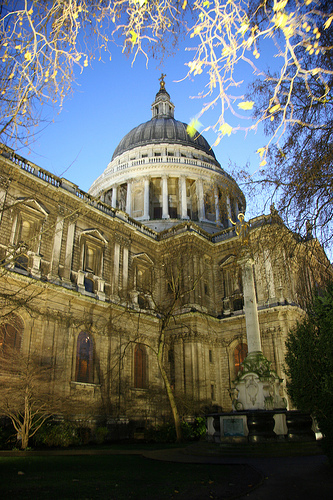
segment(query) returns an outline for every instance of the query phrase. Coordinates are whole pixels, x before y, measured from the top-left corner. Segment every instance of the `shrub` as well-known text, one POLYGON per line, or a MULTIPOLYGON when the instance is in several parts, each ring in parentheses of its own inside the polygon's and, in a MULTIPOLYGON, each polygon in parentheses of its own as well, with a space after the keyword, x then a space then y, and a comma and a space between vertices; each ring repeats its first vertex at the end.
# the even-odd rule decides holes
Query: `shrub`
POLYGON ((76 426, 69 422, 65 421, 60 423, 48 422, 39 430, 34 439, 35 445, 43 445, 49 447, 66 447, 76 445, 78 445, 80 442, 76 426))
POLYGON ((105 441, 107 437, 108 433, 108 428, 104 426, 100 426, 102 427, 98 427, 95 432, 95 439, 97 444, 103 444, 105 441))
POLYGON ((333 365, 333 286, 332 283, 322 295, 316 295, 308 306, 306 319, 289 332, 286 344, 287 349, 286 356, 286 372, 289 378, 287 382, 287 388, 291 398, 299 410, 311 413, 316 419, 320 429, 324 436, 323 445, 328 456, 333 464, 333 430, 332 425, 333 403, 332 377, 333 365))
POLYGON ((1 421, 0 424, 0 449, 10 449, 15 445, 16 441, 16 434, 17 434, 13 427, 9 423, 5 421, 1 421))
MULTIPOLYGON (((147 440, 163 443, 172 443, 176 441, 176 433, 174 425, 168 423, 163 425, 155 427, 149 428, 146 433, 147 440)), ((191 441, 199 439, 206 434, 206 423, 205 418, 201 417, 197 417, 193 422, 182 422, 182 435, 184 441, 191 441)))

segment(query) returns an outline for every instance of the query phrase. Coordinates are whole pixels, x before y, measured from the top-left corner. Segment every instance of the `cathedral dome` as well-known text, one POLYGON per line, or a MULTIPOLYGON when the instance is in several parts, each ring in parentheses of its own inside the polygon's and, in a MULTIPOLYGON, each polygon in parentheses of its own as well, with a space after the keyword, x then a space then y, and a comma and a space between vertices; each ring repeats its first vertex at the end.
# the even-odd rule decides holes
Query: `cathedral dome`
POLYGON ((188 125, 173 118, 173 117, 160 116, 154 117, 149 121, 141 124, 130 131, 120 142, 114 152, 112 159, 113 160, 124 152, 129 151, 139 146, 146 146, 150 144, 158 144, 162 143, 169 144, 177 144, 194 148, 204 152, 216 161, 214 153, 210 146, 204 137, 197 132, 192 137, 188 134, 187 129, 188 125))
POLYGON ((111 160, 104 172, 97 178, 90 188, 89 193, 115 208, 124 211, 131 217, 158 231, 166 230, 182 221, 194 221, 208 232, 214 233, 230 226, 230 217, 235 221, 239 212, 245 212, 245 198, 234 179, 222 169, 211 147, 202 135, 195 131, 193 135, 188 133, 188 125, 174 118, 174 106, 165 88, 164 75, 160 78, 160 88, 151 107, 152 119, 139 125, 126 134, 115 149, 111 160))

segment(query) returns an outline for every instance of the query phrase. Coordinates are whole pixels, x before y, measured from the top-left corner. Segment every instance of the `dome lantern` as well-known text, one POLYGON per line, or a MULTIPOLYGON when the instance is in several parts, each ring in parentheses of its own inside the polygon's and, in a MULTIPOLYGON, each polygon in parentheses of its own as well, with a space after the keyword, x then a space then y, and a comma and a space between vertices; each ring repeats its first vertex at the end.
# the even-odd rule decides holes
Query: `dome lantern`
POLYGON ((160 79, 160 89, 156 95, 155 100, 152 105, 152 118, 174 118, 174 110, 175 106, 171 101, 168 93, 165 88, 165 84, 164 79, 166 75, 162 73, 160 79))

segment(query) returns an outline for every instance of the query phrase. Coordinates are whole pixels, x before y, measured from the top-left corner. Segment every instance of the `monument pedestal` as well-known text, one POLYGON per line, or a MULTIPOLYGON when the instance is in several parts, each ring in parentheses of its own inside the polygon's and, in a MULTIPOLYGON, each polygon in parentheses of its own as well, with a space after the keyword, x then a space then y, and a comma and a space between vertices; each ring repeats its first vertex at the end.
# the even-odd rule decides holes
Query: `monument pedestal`
POLYGON ((235 386, 233 405, 233 409, 237 411, 250 410, 266 410, 285 409, 287 405, 286 399, 283 396, 282 380, 278 376, 271 368, 271 363, 264 356, 261 351, 249 353, 242 364, 242 368, 234 382, 235 386))

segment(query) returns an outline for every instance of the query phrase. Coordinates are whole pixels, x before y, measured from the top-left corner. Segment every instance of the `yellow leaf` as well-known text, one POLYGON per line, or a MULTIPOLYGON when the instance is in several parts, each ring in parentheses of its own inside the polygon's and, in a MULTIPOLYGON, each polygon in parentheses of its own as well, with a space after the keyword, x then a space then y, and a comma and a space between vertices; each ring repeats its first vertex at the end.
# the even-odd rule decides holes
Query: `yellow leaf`
POLYGON ((284 28, 283 27, 283 32, 285 36, 287 39, 292 37, 294 33, 294 28, 292 26, 288 26, 284 28))
POLYGON ((187 0, 184 0, 183 4, 182 5, 182 9, 185 10, 187 5, 187 0))
POLYGON ((281 106, 279 105, 281 104, 277 104, 268 110, 270 112, 268 113, 273 113, 279 110, 281 106))
POLYGON ((260 163, 260 167, 262 167, 266 165, 268 163, 266 162, 268 161, 264 160, 260 163))
POLYGON ((195 118, 191 120, 187 127, 187 132, 190 137, 194 137, 194 136, 197 132, 197 131, 202 125, 199 121, 199 120, 195 118))
POLYGON ((210 2, 206 0, 206 1, 203 2, 203 6, 209 8, 210 4, 210 2))
POLYGON ((275 24, 275 26, 279 28, 283 28, 285 27, 288 20, 288 16, 287 14, 278 12, 277 15, 274 16, 273 20, 275 24))
POLYGON ((325 30, 328 29, 331 24, 333 20, 333 15, 331 15, 326 22, 325 21, 324 28, 325 30))
POLYGON ((278 2, 274 5, 273 10, 276 11, 282 10, 284 9, 288 2, 288 0, 282 0, 278 2))
POLYGON ((237 33, 239 33, 243 34, 248 30, 249 26, 250 25, 246 23, 242 23, 241 27, 237 30, 237 33))
POLYGON ((238 104, 238 107, 243 110, 251 110, 253 108, 254 104, 254 102, 252 101, 243 101, 238 104))
POLYGON ((231 136, 232 128, 228 123, 224 123, 224 124, 220 126, 219 131, 221 132, 222 136, 225 135, 231 136))
POLYGON ((131 37, 131 41, 134 45, 136 42, 137 38, 137 34, 132 30, 130 31, 131 37))
POLYGON ((27 51, 24 56, 27 61, 30 61, 32 57, 32 56, 31 52, 27 51))
POLYGON ((259 154, 261 159, 262 159, 264 152, 265 154, 266 148, 267 147, 261 147, 263 148, 259 148, 256 152, 256 154, 259 154))

